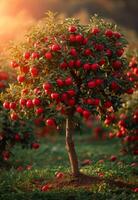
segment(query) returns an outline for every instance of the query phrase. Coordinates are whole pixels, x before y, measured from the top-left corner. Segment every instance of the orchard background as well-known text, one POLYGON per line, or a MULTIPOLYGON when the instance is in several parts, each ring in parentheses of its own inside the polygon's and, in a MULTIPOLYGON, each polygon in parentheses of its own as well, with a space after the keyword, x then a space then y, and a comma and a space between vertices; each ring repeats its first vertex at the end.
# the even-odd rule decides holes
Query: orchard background
POLYGON ((131 1, 88 0, 82 2, 78 0, 65 2, 61 0, 35 2, 30 0, 25 4, 21 1, 10 0, 0 2, 1 17, 0 24, 1 29, 0 78, 0 181, 0 199, 112 199, 137 199, 138 185, 137 186, 138 146, 138 64, 137 25, 136 21, 137 11, 137 4, 135 0, 131 1), (58 11, 60 15, 47 10, 58 11))

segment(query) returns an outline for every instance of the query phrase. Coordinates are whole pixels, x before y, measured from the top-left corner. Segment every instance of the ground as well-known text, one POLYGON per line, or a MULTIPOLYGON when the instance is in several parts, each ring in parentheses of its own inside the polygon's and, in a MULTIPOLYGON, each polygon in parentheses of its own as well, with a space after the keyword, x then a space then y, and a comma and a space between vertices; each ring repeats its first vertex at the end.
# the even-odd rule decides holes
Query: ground
POLYGON ((64 136, 41 139, 41 147, 37 150, 31 150, 21 149, 20 147, 16 146, 13 151, 13 156, 6 170, 2 169, 0 171, 0 200, 7 200, 57 200, 106 200, 110 199, 115 200, 134 200, 138 198, 137 193, 133 191, 138 185, 136 182, 138 172, 136 164, 136 155, 135 157, 120 154, 120 144, 116 140, 94 141, 90 140, 88 135, 80 135, 75 137, 75 141, 82 175, 80 178, 73 178, 70 174, 69 164, 66 150, 65 149, 64 136), (64 173, 64 177, 58 178, 55 175, 56 172, 60 172, 64 173), (118 158, 114 161, 110 161, 111 155, 116 155, 118 158), (48 190, 42 191, 45 185, 48 186, 48 190))

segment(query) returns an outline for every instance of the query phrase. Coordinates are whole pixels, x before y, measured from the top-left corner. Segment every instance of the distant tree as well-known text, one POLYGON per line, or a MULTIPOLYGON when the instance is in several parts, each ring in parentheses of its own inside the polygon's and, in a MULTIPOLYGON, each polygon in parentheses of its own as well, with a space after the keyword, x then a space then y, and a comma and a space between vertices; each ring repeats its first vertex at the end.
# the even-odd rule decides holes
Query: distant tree
POLYGON ((121 108, 119 114, 120 112, 119 120, 117 124, 118 131, 117 129, 116 134, 116 136, 121 139, 123 145, 124 151, 130 154, 134 155, 138 155, 138 58, 137 53, 131 52, 129 52, 128 55, 129 65, 130 69, 127 73, 127 75, 130 81, 134 83, 134 93, 131 95, 126 95, 124 96, 124 100, 123 107, 121 108))

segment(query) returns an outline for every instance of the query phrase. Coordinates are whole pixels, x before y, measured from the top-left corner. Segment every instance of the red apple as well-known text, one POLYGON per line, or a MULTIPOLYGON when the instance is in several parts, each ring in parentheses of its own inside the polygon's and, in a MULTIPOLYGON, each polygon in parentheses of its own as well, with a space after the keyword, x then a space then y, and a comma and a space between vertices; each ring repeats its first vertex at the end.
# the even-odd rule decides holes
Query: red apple
POLYGON ((138 114, 137 113, 133 115, 133 119, 134 123, 138 123, 138 114))
POLYGON ((64 174, 63 172, 56 172, 55 175, 57 179, 63 179, 65 175, 64 174))
POLYGON ((59 99, 59 94, 55 92, 53 93, 51 93, 51 98, 55 100, 59 99))
POLYGON ((6 86, 4 82, 0 81, 0 89, 6 88, 4 87, 6 86))
POLYGON ((112 90, 114 90, 114 91, 119 89, 119 85, 114 81, 112 81, 111 85, 110 85, 112 90))
POLYGON ((104 160, 102 159, 97 162, 99 163, 104 163, 104 160))
POLYGON ((37 67, 32 67, 31 69, 30 67, 30 72, 32 77, 34 77, 38 76, 39 72, 39 71, 37 67))
POLYGON ((109 29, 105 31, 105 33, 106 37, 107 37, 111 38, 113 35, 113 31, 109 29))
POLYGON ((99 51, 103 51, 104 49, 104 45, 102 44, 95 44, 95 50, 99 51))
POLYGON ((82 166, 84 166, 92 164, 92 161, 88 159, 85 159, 84 161, 83 159, 82 166))
POLYGON ((76 67, 80 67, 82 63, 81 64, 81 60, 77 59, 79 60, 76 60, 75 65, 76 67))
POLYGON ((123 55, 124 51, 124 49, 118 49, 116 53, 118 57, 121 57, 123 55))
POLYGON ((87 104, 92 105, 94 102, 94 100, 90 98, 87 99, 87 104))
POLYGON ((26 170, 31 170, 32 169, 32 165, 27 165, 26 168, 26 170))
POLYGON ((19 83, 23 83, 25 80, 25 76, 21 75, 19 75, 17 76, 17 80, 19 83))
POLYGON ((108 117, 107 117, 104 122, 104 124, 108 126, 109 125, 112 123, 112 119, 108 117))
POLYGON ((27 101, 26 99, 22 99, 22 97, 19 101, 19 102, 21 106, 25 106, 27 101))
POLYGON ((60 45, 56 44, 54 44, 51 46, 51 50, 55 52, 60 51, 58 50, 62 50, 61 49, 60 45))
POLYGON ((72 68, 73 66, 74 68, 75 62, 74 60, 73 60, 69 60, 68 65, 68 66, 72 68))
POLYGON ((29 72, 29 66, 22 66, 21 68, 20 66, 20 71, 26 74, 29 72))
POLYGON ((38 52, 33 52, 31 56, 32 56, 33 59, 39 59, 40 56, 38 52))
POLYGON ((70 51, 70 55, 71 55, 76 57, 78 53, 77 52, 75 48, 71 48, 70 51))
POLYGON ((112 102, 110 101, 106 101, 104 104, 104 108, 110 108, 112 106, 112 102))
POLYGON ((83 40, 83 36, 81 34, 77 34, 79 35, 76 35, 76 42, 82 42, 83 40))
POLYGON ((76 91, 72 89, 68 90, 67 93, 71 96, 75 96, 76 95, 76 91))
POLYGON ((27 99, 26 106, 28 108, 33 108, 33 103, 31 99, 29 99, 28 101, 27 99))
POLYGON ((68 99, 68 94, 67 93, 63 93, 61 96, 61 101, 62 101, 66 102, 68 99))
POLYGON ((23 55, 23 56, 27 61, 29 59, 31 55, 30 52, 25 52, 23 55))
POLYGON ((16 121, 19 119, 18 114, 14 112, 13 114, 12 112, 10 116, 11 120, 16 121))
POLYGON ((43 113, 44 111, 45 110, 41 107, 40 107, 36 109, 36 114, 39 115, 43 113))
POLYGON ((83 112, 83 116, 86 120, 87 119, 90 117, 91 113, 89 111, 85 110, 83 112))
POLYGON ((122 131, 121 130, 116 133, 116 137, 120 138, 123 137, 122 131))
POLYGON ((24 94, 22 95, 26 94, 25 95, 28 94, 28 90, 29 89, 26 88, 22 89, 21 94, 24 94))
POLYGON ((40 144, 36 142, 32 143, 31 147, 34 149, 38 149, 40 146, 40 144))
POLYGON ((73 83, 72 78, 71 77, 67 77, 65 80, 65 84, 68 86, 72 85, 73 83))
POLYGON ((92 51, 90 49, 86 49, 84 52, 84 55, 88 56, 92 55, 92 51))
POLYGON ((41 190, 42 192, 49 191, 51 189, 51 185, 49 184, 47 184, 43 186, 42 185, 41 190))
POLYGON ((12 109, 15 110, 16 108, 16 103, 15 102, 11 102, 9 106, 11 110, 12 109))
POLYGON ((113 154, 110 158, 110 161, 114 161, 113 162, 117 160, 117 157, 114 155, 113 154))
POLYGON ((88 88, 95 88, 96 86, 96 82, 94 81, 89 81, 88 84, 88 88))
POLYGON ((14 137, 15 141, 19 142, 21 139, 21 137, 18 133, 14 135, 16 136, 14 137))
POLYGON ((117 70, 121 68, 122 66, 122 62, 119 60, 117 60, 113 62, 112 65, 115 70, 117 70))
POLYGON ((12 68, 17 68, 19 66, 17 62, 16 61, 12 61, 11 60, 10 65, 12 68))
POLYGON ((97 27, 96 27, 92 29, 91 32, 92 34, 97 35, 100 31, 101 30, 97 27))
POLYGON ((10 103, 6 101, 3 103, 3 108, 9 110, 10 108, 10 103))
POLYGON ((68 64, 66 62, 62 62, 61 64, 60 62, 60 66, 62 69, 66 69, 68 66, 68 64))
POLYGON ((132 167, 137 167, 138 165, 138 163, 134 162, 132 163, 131 164, 132 167))
POLYGON ((109 49, 106 50, 106 55, 109 57, 113 56, 112 55, 112 51, 109 49))
POLYGON ((39 87, 36 87, 34 90, 34 94, 37 95, 39 95, 41 92, 39 87))
POLYGON ((34 98, 32 101, 34 105, 34 106, 38 106, 42 103, 41 102, 39 98, 34 98))
POLYGON ((56 82, 59 87, 63 87, 64 85, 64 81, 63 80, 59 78, 59 79, 56 80, 56 82))
POLYGON ((129 94, 133 94, 134 90, 131 88, 127 90, 126 93, 129 94))
POLYGON ((133 73, 136 75, 138 75, 138 68, 134 67, 136 68, 133 68, 133 73))
POLYGON ((106 62, 107 61, 103 58, 102 57, 98 64, 101 66, 105 64, 106 62))
POLYGON ((91 65, 91 69, 95 71, 99 69, 99 64, 98 63, 94 63, 92 64, 91 65))
POLYGON ((73 33, 77 31, 77 27, 74 25, 70 26, 69 25, 68 31, 72 33, 73 33))
POLYGON ((122 35, 118 32, 114 32, 113 34, 118 40, 121 36, 122 35))
POLYGON ((91 69, 91 65, 89 63, 85 63, 83 66, 83 69, 86 70, 90 70, 91 69))
POLYGON ((76 40, 76 36, 73 34, 72 33, 69 37, 69 41, 71 42, 75 42, 76 40))
POLYGON ((55 127, 56 125, 56 123, 54 119, 50 118, 46 120, 46 125, 49 126, 55 127))
POLYGON ((75 104, 76 103, 74 98, 72 98, 68 100, 68 105, 70 106, 74 106, 75 104))
POLYGON ((2 156, 5 161, 9 160, 10 156, 10 152, 8 151, 3 151, 2 154, 2 156))
POLYGON ((45 57, 47 60, 51 60, 52 58, 53 57, 51 52, 47 52, 46 54, 45 52, 45 57))
POLYGON ((103 80, 101 79, 97 79, 95 80, 96 86, 100 86, 103 82, 103 80))
POLYGON ((47 82, 43 84, 43 88, 44 90, 48 90, 52 89, 52 84, 47 82))
POLYGON ((109 138, 111 139, 115 137, 115 134, 111 132, 109 134, 109 138))
POLYGON ((76 111, 77 112, 81 114, 83 113, 83 109, 79 106, 77 106, 76 111))
POLYGON ((82 44, 85 45, 88 43, 88 38, 84 38, 82 44))
POLYGON ((119 127, 126 127, 126 124, 124 120, 123 119, 119 121, 118 124, 119 127))

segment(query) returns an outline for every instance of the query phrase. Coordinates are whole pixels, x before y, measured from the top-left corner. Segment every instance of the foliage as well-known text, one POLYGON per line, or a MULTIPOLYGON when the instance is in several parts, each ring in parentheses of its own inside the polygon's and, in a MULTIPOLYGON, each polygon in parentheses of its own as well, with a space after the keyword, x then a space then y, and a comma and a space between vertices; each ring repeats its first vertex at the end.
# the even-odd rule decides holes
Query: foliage
POLYGON ((11 109, 11 119, 14 114, 15 121, 18 118, 30 117, 37 118, 49 124, 57 125, 60 119, 66 118, 66 115, 73 113, 72 114, 78 117, 82 115, 84 119, 88 119, 91 114, 98 115, 105 119, 109 113, 115 111, 120 107, 121 103, 120 95, 124 93, 128 93, 132 92, 131 85, 126 75, 128 68, 126 57, 122 57, 127 42, 123 35, 118 32, 116 25, 108 23, 96 16, 92 17, 88 25, 82 25, 78 20, 70 18, 63 21, 57 18, 52 13, 48 13, 47 17, 30 31, 27 36, 27 42, 18 45, 12 46, 12 59, 11 66, 17 69, 19 75, 18 75, 17 79, 19 83, 11 85, 6 94, 1 97, 7 101, 17 102, 16 109, 15 110, 11 109), (47 121, 45 120, 50 118, 54 121, 47 121))

